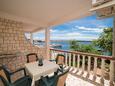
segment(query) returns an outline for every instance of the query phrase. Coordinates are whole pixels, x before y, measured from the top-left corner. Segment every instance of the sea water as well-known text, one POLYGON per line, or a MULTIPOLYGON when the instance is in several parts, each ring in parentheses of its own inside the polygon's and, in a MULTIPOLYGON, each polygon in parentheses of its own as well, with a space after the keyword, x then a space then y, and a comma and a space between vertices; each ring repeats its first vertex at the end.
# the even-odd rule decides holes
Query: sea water
MULTIPOLYGON (((63 47, 55 47, 56 49, 69 50, 70 50, 70 41, 51 41, 51 46, 53 44, 57 45, 61 45, 63 47)), ((79 41, 80 44, 85 44, 86 45, 91 44, 91 41, 79 41)))

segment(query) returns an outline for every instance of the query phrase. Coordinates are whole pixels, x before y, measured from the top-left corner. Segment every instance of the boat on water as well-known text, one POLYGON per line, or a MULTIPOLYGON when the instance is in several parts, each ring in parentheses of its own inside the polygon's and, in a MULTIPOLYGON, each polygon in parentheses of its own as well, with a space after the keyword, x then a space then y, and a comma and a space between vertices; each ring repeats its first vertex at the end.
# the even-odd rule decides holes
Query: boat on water
MULTIPOLYGON (((53 48, 62 49, 62 45, 60 44, 53 44, 55 43, 49 45, 51 46, 49 47, 53 48)), ((34 42, 34 45, 44 46, 45 44, 45 42, 34 42)))
POLYGON ((51 44, 50 47, 55 48, 62 48, 62 45, 60 44, 51 44))

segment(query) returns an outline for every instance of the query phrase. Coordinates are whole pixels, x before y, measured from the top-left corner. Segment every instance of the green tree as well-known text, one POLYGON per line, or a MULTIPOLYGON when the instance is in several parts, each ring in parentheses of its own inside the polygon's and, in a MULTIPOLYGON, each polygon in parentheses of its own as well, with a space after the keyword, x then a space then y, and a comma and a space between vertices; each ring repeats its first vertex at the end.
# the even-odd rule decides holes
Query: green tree
POLYGON ((94 46, 91 44, 86 45, 82 44, 81 47, 80 51, 82 52, 93 53, 97 54, 100 53, 96 50, 95 46, 94 46))
POLYGON ((97 40, 94 40, 93 43, 97 46, 98 46, 104 50, 104 52, 108 52, 112 53, 112 33, 113 29, 111 28, 105 28, 97 40))
POLYGON ((71 40, 70 43, 70 49, 76 51, 80 50, 79 49, 79 45, 80 45, 78 41, 74 40, 71 40))
POLYGON ((77 41, 76 40, 72 40, 71 42, 70 40, 70 49, 74 51, 78 51, 88 53, 100 54, 100 52, 98 52, 93 44, 87 44, 89 45, 81 44, 77 41))

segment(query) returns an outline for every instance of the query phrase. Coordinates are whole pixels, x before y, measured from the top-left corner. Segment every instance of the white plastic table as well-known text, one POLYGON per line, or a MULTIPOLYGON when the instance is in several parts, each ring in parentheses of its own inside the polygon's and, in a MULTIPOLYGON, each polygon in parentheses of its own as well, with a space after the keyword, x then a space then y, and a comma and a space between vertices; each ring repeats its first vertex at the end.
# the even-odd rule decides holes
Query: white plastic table
POLYGON ((25 64, 25 68, 28 73, 32 79, 32 85, 30 86, 35 86, 35 81, 39 80, 41 76, 45 76, 54 72, 60 67, 56 64, 47 60, 43 60, 43 66, 38 66, 38 62, 34 62, 28 63, 25 64))

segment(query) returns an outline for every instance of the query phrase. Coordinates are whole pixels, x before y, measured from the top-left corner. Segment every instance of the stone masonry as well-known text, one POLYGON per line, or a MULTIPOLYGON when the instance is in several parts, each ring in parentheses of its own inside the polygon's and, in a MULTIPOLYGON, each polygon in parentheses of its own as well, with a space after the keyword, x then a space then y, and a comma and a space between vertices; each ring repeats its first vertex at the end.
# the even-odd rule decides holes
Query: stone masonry
POLYGON ((0 18, 0 55, 7 54, 17 54, 17 53, 19 54, 15 57, 8 57, 0 58, 0 65, 4 64, 8 66, 11 70, 15 70, 21 67, 23 67, 26 62, 26 55, 27 53, 31 53, 33 52, 38 54, 39 56, 39 54, 44 55, 42 51, 45 49, 41 48, 40 48, 31 44, 25 37, 23 29, 23 23, 7 19, 3 18, 0 18))

